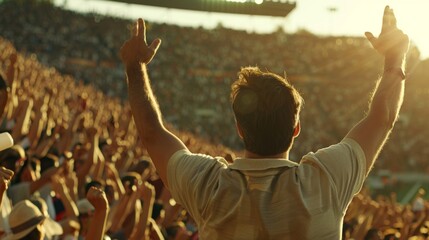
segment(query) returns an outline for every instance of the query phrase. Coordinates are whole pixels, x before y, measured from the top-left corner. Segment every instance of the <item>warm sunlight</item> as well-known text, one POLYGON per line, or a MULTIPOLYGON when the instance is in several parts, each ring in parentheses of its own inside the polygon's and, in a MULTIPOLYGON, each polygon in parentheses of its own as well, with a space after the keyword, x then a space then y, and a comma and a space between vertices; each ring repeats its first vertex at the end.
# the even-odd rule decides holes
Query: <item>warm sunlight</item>
POLYGON ((398 18, 402 22, 401 26, 404 30, 409 35, 411 39, 418 47, 422 53, 425 58, 429 57, 429 31, 427 31, 427 25, 429 22, 429 16, 428 12, 429 6, 429 1, 419 1, 415 0, 413 1, 408 1, 398 4, 399 9, 397 11, 398 18))
POLYGON ((14 140, 7 150, 0 147, 0 239, 124 239, 316 239, 320 240, 389 239, 429 239, 429 59, 429 0, 0 0, 0 123, 0 137, 5 134, 14 140))
POLYGON ((362 36, 366 30, 378 35, 381 25, 381 15, 385 5, 390 5, 394 10, 398 20, 398 26, 408 34, 413 43, 417 45, 424 59, 429 57, 429 32, 424 24, 429 23, 429 15, 427 11, 429 4, 428 0, 409 0, 405 1, 393 0, 374 1, 370 0, 352 1, 330 0, 325 1, 303 0, 296 0, 297 6, 287 18, 261 17, 197 12, 139 6, 131 4, 122 4, 109 1, 91 0, 76 0, 72 1, 56 0, 57 5, 65 4, 69 8, 85 12, 95 11, 133 19, 144 16, 148 21, 165 22, 175 24, 191 26, 204 26, 210 28, 216 27, 220 21, 223 26, 236 29, 244 29, 249 31, 264 32, 275 31, 280 25, 286 32, 292 32, 302 29, 306 29, 314 33, 322 35, 345 35, 362 36))

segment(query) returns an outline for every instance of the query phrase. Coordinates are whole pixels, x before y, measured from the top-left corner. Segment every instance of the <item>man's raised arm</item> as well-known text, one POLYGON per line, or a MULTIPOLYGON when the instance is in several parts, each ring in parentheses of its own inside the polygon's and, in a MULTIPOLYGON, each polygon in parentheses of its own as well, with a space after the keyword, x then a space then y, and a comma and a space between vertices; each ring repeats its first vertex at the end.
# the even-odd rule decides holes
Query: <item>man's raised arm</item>
POLYGON ((372 33, 365 33, 372 46, 385 57, 384 66, 384 72, 376 87, 370 103, 368 115, 363 119, 348 133, 346 137, 353 139, 359 143, 365 153, 367 166, 366 165, 367 175, 370 170, 394 125, 396 121, 403 101, 404 89, 404 81, 405 77, 404 73, 405 57, 408 50, 409 42, 409 37, 396 27, 396 19, 392 9, 386 5, 384 12, 381 32, 378 38, 374 37, 372 33))
POLYGON ((138 19, 131 38, 125 42, 120 51, 122 60, 125 66, 127 78, 129 99, 134 119, 139 135, 151 158, 164 184, 168 187, 167 176, 167 165, 170 158, 175 152, 182 149, 186 149, 186 146, 175 136, 164 127, 159 107, 151 87, 149 78, 147 74, 147 65, 154 57, 161 43, 161 39, 156 39, 148 46, 146 42, 146 31, 143 19, 138 19))

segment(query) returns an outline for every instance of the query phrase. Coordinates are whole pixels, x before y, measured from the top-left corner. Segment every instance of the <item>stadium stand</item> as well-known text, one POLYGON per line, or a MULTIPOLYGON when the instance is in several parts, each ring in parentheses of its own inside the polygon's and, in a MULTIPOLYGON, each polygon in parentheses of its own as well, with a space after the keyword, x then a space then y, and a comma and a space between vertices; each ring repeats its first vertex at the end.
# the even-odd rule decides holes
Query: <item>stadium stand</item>
MULTIPOLYGON (((170 25, 149 23, 149 30, 155 36, 165 39, 158 57, 152 64, 151 77, 156 80, 154 84, 162 110, 170 123, 178 129, 194 133, 213 142, 222 144, 240 151, 241 146, 233 126, 233 117, 230 110, 229 99, 220 96, 228 96, 229 84, 235 79, 237 70, 243 65, 257 65, 278 73, 285 72, 290 80, 303 94, 307 105, 318 107, 302 114, 302 124, 308 131, 297 139, 297 143, 292 152, 292 158, 333 143, 343 136, 350 126, 361 117, 357 114, 367 107, 365 94, 380 71, 376 67, 382 59, 374 53, 365 39, 353 37, 318 37, 306 32, 288 34, 280 31, 269 34, 256 34, 222 28, 208 30, 170 25), (334 103, 348 102, 349 98, 357 103, 353 107, 341 105, 333 110, 330 106, 334 103), (326 129, 321 136, 315 129, 326 129)), ((17 49, 26 54, 35 53, 42 64, 54 67, 63 73, 99 88, 109 96, 125 97, 125 86, 122 67, 118 55, 118 50, 128 34, 123 29, 131 23, 125 20, 93 14, 83 15, 48 5, 32 4, 22 4, 12 1, 0 5, 0 12, 5 13, 0 16, 2 36, 13 42, 17 49), (68 24, 63 24, 62 19, 68 19, 68 24)), ((427 154, 423 151, 412 151, 426 144, 423 125, 425 121, 423 115, 426 111, 422 102, 406 99, 397 129, 392 136, 396 144, 388 143, 377 165, 394 171, 409 170, 426 171, 424 165, 427 154), (406 144, 403 139, 408 139, 406 144)), ((426 85, 420 78, 425 76, 421 73, 423 65, 416 66, 419 59, 418 49, 413 48, 410 55, 410 78, 415 78, 406 90, 417 92, 406 97, 419 99, 425 93, 426 85)))

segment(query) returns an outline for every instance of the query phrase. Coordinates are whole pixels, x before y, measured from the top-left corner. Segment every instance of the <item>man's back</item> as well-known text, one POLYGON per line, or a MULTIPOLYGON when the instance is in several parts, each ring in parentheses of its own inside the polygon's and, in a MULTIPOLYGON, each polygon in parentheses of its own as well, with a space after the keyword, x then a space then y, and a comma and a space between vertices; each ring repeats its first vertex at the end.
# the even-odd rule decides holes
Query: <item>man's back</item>
POLYGON ((199 226, 200 235, 202 239, 340 239, 342 222, 345 211, 354 194, 358 192, 363 183, 365 176, 365 157, 358 144, 352 140, 348 139, 341 143, 305 156, 300 165, 284 159, 238 159, 231 165, 221 158, 215 160, 209 156, 197 155, 184 151, 180 151, 174 155, 170 161, 168 175, 171 193, 176 200, 189 210, 199 226))
MULTIPOLYGON (((386 6, 383 16, 381 34, 376 38, 370 31, 365 34, 370 43, 384 58, 384 70, 381 78, 377 83, 370 100, 368 113, 346 134, 345 140, 338 144, 318 151, 303 158, 301 165, 270 177, 269 176, 255 177, 247 171, 262 170, 267 163, 266 157, 288 158, 292 146, 301 129, 299 118, 302 102, 302 98, 296 89, 284 78, 268 71, 262 71, 257 67, 245 67, 240 70, 238 78, 231 86, 231 100, 238 134, 243 140, 245 151, 244 155, 248 158, 248 170, 235 166, 238 161, 229 167, 223 158, 216 160, 212 157, 192 154, 184 143, 164 126, 160 109, 152 91, 147 66, 155 55, 161 43, 161 39, 156 39, 149 44, 146 41, 146 30, 144 22, 141 18, 136 22, 132 37, 126 41, 121 49, 121 58, 125 65, 130 103, 133 115, 141 140, 152 160, 162 181, 171 192, 173 197, 187 209, 195 219, 203 239, 250 239, 255 238, 316 239, 331 239, 340 238, 341 221, 352 198, 360 189, 366 176, 372 167, 396 122, 403 101, 405 81, 404 65, 409 44, 409 37, 397 28, 395 15, 390 7, 386 6)), ((273 169, 292 166, 268 166, 273 169)), ((276 163, 285 162, 277 158, 276 163)))

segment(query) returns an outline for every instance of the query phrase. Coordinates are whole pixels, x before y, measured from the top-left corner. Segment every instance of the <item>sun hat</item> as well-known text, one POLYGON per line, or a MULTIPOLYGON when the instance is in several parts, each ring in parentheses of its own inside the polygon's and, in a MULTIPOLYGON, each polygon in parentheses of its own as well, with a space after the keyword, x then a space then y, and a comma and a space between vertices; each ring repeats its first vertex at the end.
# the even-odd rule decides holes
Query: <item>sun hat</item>
POLYGON ((17 203, 13 208, 9 216, 9 223, 12 234, 8 235, 4 240, 15 240, 20 239, 29 234, 33 230, 41 223, 42 223, 45 218, 41 212, 34 204, 27 200, 24 200, 17 203))
POLYGON ((43 227, 45 231, 45 234, 48 239, 50 239, 55 236, 64 234, 63 233, 63 229, 59 223, 58 223, 49 216, 46 203, 45 200, 39 197, 33 197, 29 200, 43 213, 41 214, 45 216, 45 220, 43 223, 43 227))

